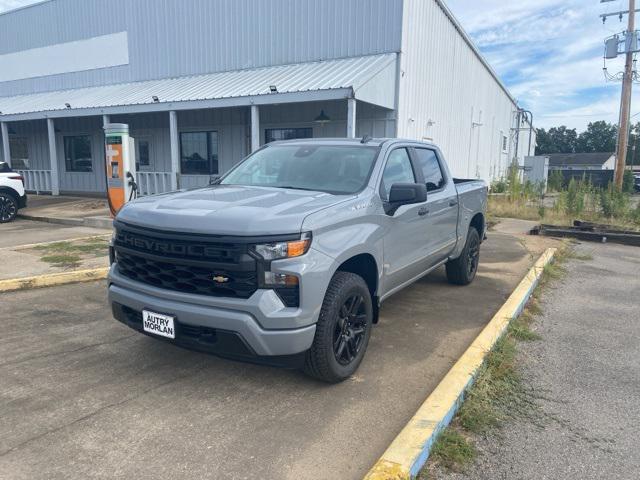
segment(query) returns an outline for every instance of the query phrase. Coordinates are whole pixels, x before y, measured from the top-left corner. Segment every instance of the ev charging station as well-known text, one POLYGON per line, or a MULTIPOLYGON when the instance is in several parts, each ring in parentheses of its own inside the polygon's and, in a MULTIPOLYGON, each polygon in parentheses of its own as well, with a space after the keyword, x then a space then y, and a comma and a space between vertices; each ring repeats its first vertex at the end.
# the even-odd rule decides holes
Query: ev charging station
POLYGON ((113 218, 125 203, 135 198, 137 194, 136 173, 135 144, 134 139, 129 136, 129 128, 127 124, 117 123, 111 123, 104 126, 106 155, 107 196, 111 214, 113 218))

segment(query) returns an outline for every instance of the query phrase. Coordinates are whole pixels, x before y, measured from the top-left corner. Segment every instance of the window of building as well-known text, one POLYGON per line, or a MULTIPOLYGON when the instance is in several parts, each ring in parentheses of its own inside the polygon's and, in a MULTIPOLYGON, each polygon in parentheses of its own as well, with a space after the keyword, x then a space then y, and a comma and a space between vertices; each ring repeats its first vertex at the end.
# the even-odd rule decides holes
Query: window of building
POLYGON ((426 186, 427 191, 435 191, 445 186, 445 179, 435 152, 431 149, 415 148, 418 167, 422 171, 426 186))
POLYGON ((502 151, 503 153, 507 153, 508 147, 508 137, 501 132, 501 143, 502 151))
POLYGON ((273 141, 284 140, 296 139, 301 138, 313 138, 313 129, 310 127, 306 127, 302 128, 283 128, 265 129, 265 143, 269 143, 273 141))
POLYGON ((9 142, 11 157, 11 164, 13 169, 30 169, 29 161, 28 146, 27 138, 23 137, 10 137, 9 142))
POLYGON ((391 187, 394 183, 415 183, 415 177, 407 150, 404 148, 400 148, 392 151, 388 158, 383 175, 381 186, 381 194, 384 201, 388 200, 391 187))
POLYGON ((67 172, 93 172, 92 159, 91 137, 88 135, 82 135, 80 136, 63 136, 65 161, 65 167, 67 172))
POLYGON ((145 139, 137 139, 137 164, 141 167, 145 167, 150 165, 150 144, 149 140, 145 139))
POLYGON ((218 156, 218 135, 216 131, 202 131, 198 132, 180 132, 181 166, 181 174, 196 174, 209 175, 219 173, 218 156))

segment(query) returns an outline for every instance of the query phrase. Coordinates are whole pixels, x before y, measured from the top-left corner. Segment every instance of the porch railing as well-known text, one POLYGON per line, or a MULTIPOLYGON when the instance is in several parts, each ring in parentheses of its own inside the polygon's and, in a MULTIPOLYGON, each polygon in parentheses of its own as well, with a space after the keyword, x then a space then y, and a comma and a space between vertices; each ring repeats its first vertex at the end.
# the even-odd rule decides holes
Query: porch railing
POLYGON ((137 171, 138 194, 142 196, 168 192, 171 190, 171 172, 155 172, 137 171))
POLYGON ((35 192, 37 195, 41 192, 51 192, 51 170, 16 170, 16 172, 23 176, 24 180, 25 188, 28 192, 35 192))

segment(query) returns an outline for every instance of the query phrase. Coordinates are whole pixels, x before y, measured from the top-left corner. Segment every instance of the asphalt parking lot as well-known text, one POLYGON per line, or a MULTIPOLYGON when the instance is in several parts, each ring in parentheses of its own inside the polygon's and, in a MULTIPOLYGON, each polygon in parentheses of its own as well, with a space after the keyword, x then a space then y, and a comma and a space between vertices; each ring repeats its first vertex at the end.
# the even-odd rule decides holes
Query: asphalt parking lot
MULTIPOLYGON (((39 256, 35 256, 27 252, 14 250, 17 246, 45 242, 55 242, 84 237, 101 236, 108 239, 109 230, 78 226, 72 226, 55 224, 18 218, 14 222, 0 225, 0 280, 25 277, 50 273, 55 273, 50 265, 41 261, 39 256)), ((104 260, 104 266, 108 266, 108 261, 104 260)))
POLYGON ((518 237, 494 232, 483 246, 479 276, 470 287, 455 287, 447 284, 442 269, 392 297, 384 306, 363 364, 355 377, 339 385, 325 385, 295 372, 232 362, 203 354, 186 351, 139 334, 113 320, 106 302, 106 283, 98 282, 0 294, 0 315, 4 319, 0 345, 0 472, 12 479, 103 478, 330 479, 357 479, 362 477, 518 283, 534 259, 518 237))
POLYGON ((109 230, 100 229, 88 227, 63 225, 17 218, 15 221, 0 226, 0 248, 14 247, 18 245, 31 244, 42 242, 59 241, 75 238, 110 233, 109 230))
POLYGON ((640 452, 638 448, 638 433, 640 418, 636 412, 638 397, 640 393, 638 343, 640 336, 637 293, 640 288, 640 248, 633 246, 584 242, 576 247, 578 253, 587 256, 585 260, 572 260, 567 265, 567 275, 546 292, 541 301, 542 314, 534 321, 534 329, 541 337, 541 341, 521 343, 519 361, 524 383, 531 396, 534 407, 524 415, 505 423, 499 431, 479 436, 476 442, 479 455, 465 473, 438 472, 437 478, 449 480, 516 479, 528 480, 551 479, 575 479, 588 480, 637 478, 640 470, 640 452))

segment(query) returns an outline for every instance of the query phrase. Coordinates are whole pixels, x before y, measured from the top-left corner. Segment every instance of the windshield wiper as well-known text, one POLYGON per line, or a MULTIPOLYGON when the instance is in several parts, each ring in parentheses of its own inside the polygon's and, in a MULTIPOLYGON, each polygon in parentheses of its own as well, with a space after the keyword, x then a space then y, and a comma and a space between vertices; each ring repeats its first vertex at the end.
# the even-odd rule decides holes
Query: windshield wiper
POLYGON ((274 188, 291 189, 307 191, 323 192, 322 191, 315 189, 300 187, 286 185, 282 186, 279 185, 275 185, 274 188))

